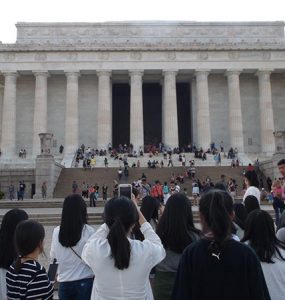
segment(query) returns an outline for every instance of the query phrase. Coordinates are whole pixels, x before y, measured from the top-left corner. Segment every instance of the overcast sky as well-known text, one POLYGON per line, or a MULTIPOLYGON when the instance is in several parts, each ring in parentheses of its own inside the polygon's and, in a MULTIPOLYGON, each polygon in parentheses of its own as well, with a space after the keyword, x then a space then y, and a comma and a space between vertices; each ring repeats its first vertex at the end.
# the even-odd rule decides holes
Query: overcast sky
POLYGON ((198 21, 285 21, 285 0, 271 0, 267 1, 257 0, 172 0, 67 0, 0 0, 0 40, 4 43, 14 43, 16 40, 16 31, 15 24, 18 22, 92 22, 113 21, 136 20, 175 20, 198 21))

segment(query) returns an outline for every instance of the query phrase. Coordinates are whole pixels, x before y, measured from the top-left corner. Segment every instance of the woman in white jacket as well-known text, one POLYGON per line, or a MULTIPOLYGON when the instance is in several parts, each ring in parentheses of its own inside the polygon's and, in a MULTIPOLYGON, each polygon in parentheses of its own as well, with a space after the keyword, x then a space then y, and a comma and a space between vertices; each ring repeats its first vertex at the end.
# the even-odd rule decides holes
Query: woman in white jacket
POLYGON ((165 251, 158 236, 153 230, 151 226, 137 208, 134 202, 125 197, 121 197, 111 199, 105 204, 104 217, 105 222, 89 240, 83 249, 82 258, 91 268, 95 275, 91 299, 102 300, 110 300, 114 299, 119 300, 148 300, 153 299, 152 293, 149 281, 149 276, 151 269, 161 261, 165 256, 165 251), (141 227, 140 229, 145 239, 144 241, 133 240, 128 237, 137 220, 141 227))

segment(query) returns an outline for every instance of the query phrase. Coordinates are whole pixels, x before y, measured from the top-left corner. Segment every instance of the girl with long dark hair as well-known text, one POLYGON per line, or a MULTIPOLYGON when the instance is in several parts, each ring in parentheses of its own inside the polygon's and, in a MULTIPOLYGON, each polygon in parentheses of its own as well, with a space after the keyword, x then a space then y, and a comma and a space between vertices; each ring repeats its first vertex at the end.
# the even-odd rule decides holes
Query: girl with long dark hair
POLYGON ((7 272, 6 278, 7 286, 7 298, 10 300, 15 299, 27 299, 48 300, 53 299, 53 286, 49 279, 44 267, 39 264, 38 259, 39 255, 43 252, 43 244, 45 233, 43 226, 38 222, 31 220, 27 220, 19 223, 16 228, 15 235, 15 244, 18 256, 17 260, 13 263, 7 272))
POLYGON ((77 300, 89 300, 91 294, 94 276, 92 271, 84 262, 81 257, 83 248, 89 238, 95 231, 91 226, 87 224, 87 211, 86 204, 82 197, 78 194, 73 194, 65 198, 62 211, 61 224, 54 229, 50 253, 51 259, 57 259, 58 265, 57 281, 59 282, 59 298, 62 300, 68 300, 72 299, 77 300))
POLYGON ((233 209, 233 201, 231 196, 227 192, 223 191, 214 190, 206 194, 200 199, 199 208, 200 217, 204 238, 188 246, 184 252, 181 258, 172 295, 172 300, 204 300, 208 299, 215 300, 250 300, 268 300, 270 299, 260 264, 256 256, 248 246, 236 241, 232 237, 232 221, 234 216, 233 209))
POLYGON ((260 261, 271 298, 271 299, 278 300, 284 299, 285 292, 285 288, 284 284, 285 280, 285 243, 278 240, 275 234, 275 229, 273 219, 266 211, 260 210, 255 210, 249 214, 246 221, 244 237, 242 241, 248 243, 251 248, 255 251, 260 261))
POLYGON ((6 273, 10 266, 17 257, 16 251, 14 243, 14 235, 16 227, 20 222, 28 219, 28 215, 24 210, 18 209, 12 209, 5 214, 2 221, 1 225, 0 234, 0 299, 5 299, 7 295, 6 282, 6 273))
POLYGON ((200 232, 194 225, 191 204, 190 200, 182 193, 176 193, 169 198, 166 204, 165 209, 157 226, 157 233, 161 240, 166 252, 166 258, 156 266, 156 273, 153 288, 155 299, 163 299, 165 300, 170 299, 173 286, 180 259, 183 251, 186 247, 200 238, 200 232))
POLYGON ((96 278, 92 294, 91 299, 98 299, 135 300, 149 300, 153 298, 149 280, 149 275, 152 268, 164 258, 165 252, 159 238, 137 207, 134 199, 133 201, 125 197, 113 198, 106 202, 104 213, 104 219, 105 223, 100 227, 88 242, 84 248, 82 256, 84 260, 93 270, 96 278), (132 240, 129 236, 133 228, 137 221, 139 221, 141 231, 144 236, 144 241, 132 240))

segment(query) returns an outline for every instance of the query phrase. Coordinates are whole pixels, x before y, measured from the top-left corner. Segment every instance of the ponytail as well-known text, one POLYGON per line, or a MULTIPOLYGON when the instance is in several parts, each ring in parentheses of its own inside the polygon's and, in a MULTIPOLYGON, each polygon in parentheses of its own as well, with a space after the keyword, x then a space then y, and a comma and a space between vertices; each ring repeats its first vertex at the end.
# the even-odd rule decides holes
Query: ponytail
POLYGON ((212 253, 219 253, 224 244, 228 239, 231 236, 232 222, 229 215, 233 213, 233 201, 231 197, 228 192, 214 190, 202 196, 199 204, 199 208, 200 212, 204 217, 206 223, 213 235, 213 240, 209 247, 209 251, 212 253))
POLYGON ((109 233, 107 237, 111 250, 112 256, 114 259, 115 263, 115 267, 121 270, 125 269, 129 267, 130 258, 130 254, 131 250, 130 243, 127 238, 127 234, 125 228, 120 219, 121 218, 116 218, 110 229, 109 233))
POLYGON ((21 255, 19 255, 16 260, 14 266, 15 273, 18 274, 20 271, 22 263, 21 262, 21 255))
POLYGON ((232 223, 230 219, 229 214, 225 206, 223 195, 220 193, 214 193, 210 203, 209 216, 209 220, 211 229, 214 236, 214 241, 218 244, 219 248, 223 246, 223 244, 228 238, 231 232, 231 225, 232 223))

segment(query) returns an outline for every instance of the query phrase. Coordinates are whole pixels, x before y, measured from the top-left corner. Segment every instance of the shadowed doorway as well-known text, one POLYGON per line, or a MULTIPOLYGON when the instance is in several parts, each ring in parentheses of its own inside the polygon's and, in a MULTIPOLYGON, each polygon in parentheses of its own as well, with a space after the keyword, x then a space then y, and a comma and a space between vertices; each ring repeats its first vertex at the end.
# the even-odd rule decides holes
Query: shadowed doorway
POLYGON ((179 147, 182 147, 192 142, 192 138, 191 133, 192 133, 191 122, 191 109, 190 84, 188 83, 176 83, 177 103, 178 124, 179 140, 179 147))
POLYGON ((144 144, 145 146, 154 144, 157 145, 162 141, 162 86, 158 83, 143 83, 143 109, 144 131, 144 144))
POLYGON ((130 141, 130 85, 127 83, 116 83, 112 85, 112 139, 113 147, 118 147, 119 144, 125 144, 129 145, 130 141))

